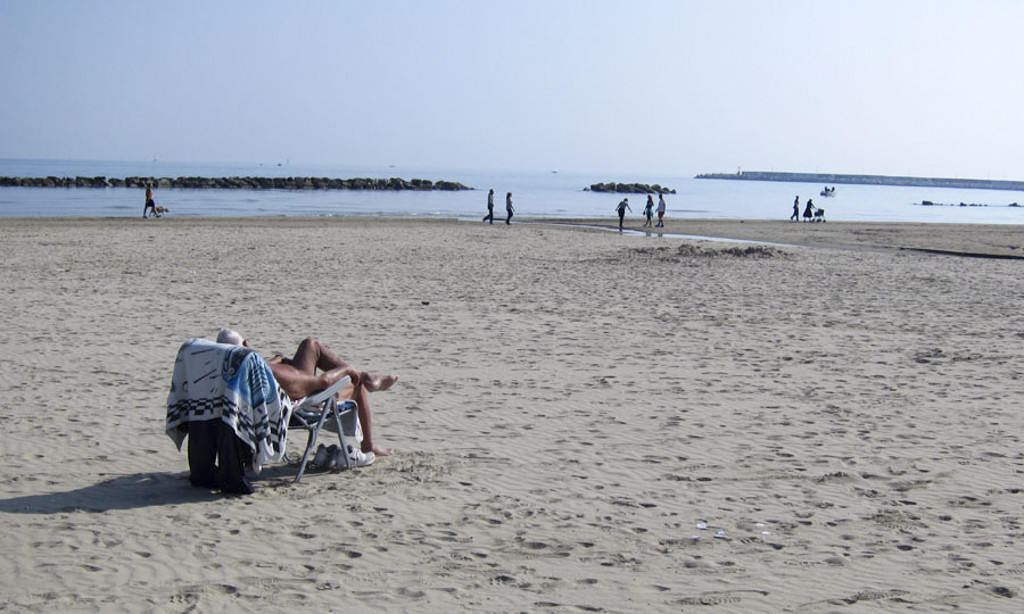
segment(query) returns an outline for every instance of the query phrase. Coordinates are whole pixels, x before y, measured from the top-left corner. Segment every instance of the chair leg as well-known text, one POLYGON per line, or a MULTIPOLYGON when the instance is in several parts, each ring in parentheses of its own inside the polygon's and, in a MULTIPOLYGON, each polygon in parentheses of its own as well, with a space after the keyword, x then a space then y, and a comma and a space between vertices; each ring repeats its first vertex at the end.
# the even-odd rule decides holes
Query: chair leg
POLYGON ((317 438, 317 429, 310 429, 306 448, 301 458, 298 472, 292 483, 298 483, 301 479, 303 475, 312 450, 317 438))
POLYGON ((327 412, 321 409, 320 417, 316 425, 310 429, 309 437, 306 449, 300 462, 299 470, 293 483, 299 482, 303 474, 311 452, 315 443, 320 430, 327 416, 327 412))
POLYGON ((352 465, 345 437, 341 416, 351 413, 354 419, 356 409, 353 404, 339 412, 339 407, 336 399, 331 399, 321 406, 319 419, 317 423, 309 428, 309 436, 306 448, 301 458, 298 471, 293 483, 297 483, 301 480, 319 434, 328 416, 332 418, 336 426, 345 469, 351 469, 352 465))
POLYGON ((344 465, 347 470, 352 468, 348 449, 344 435, 344 430, 336 403, 332 405, 333 420, 334 419, 341 448, 344 465))

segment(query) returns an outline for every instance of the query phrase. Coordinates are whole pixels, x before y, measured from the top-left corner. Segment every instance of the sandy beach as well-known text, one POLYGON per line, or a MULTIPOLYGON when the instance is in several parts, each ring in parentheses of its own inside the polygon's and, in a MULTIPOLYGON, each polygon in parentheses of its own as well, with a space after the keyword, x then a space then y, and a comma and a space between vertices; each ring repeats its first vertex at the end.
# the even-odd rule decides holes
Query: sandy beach
MULTIPOLYGON (((3 219, 0 224, 3 265, 0 308, 7 318, 0 335, 5 466, 0 472, 0 517, 3 521, 0 610, 24 612, 807 612, 1019 612, 1024 598, 1024 503, 1022 299, 1024 295, 1024 229, 1013 226, 757 222, 669 219, 665 233, 761 242, 747 243, 611 232, 582 226, 616 224, 611 218, 567 224, 494 224, 403 218, 165 218, 161 219, 3 219), (369 467, 341 472, 312 471, 294 486, 295 464, 269 465, 249 497, 232 497, 189 486, 187 459, 164 432, 165 404, 177 349, 189 337, 214 337, 221 326, 238 328, 266 356, 292 352, 304 336, 317 336, 362 368, 401 376, 395 388, 371 396, 377 442, 397 451, 369 467)), ((306 437, 296 432, 288 450, 299 450, 306 437)))

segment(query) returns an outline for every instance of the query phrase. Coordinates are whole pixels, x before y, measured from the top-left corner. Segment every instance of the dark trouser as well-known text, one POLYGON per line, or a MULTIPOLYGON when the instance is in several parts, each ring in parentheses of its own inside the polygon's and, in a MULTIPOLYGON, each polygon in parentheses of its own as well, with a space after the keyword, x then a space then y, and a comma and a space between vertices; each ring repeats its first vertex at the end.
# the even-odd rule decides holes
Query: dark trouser
POLYGON ((493 207, 489 207, 488 210, 488 215, 483 218, 483 221, 490 221, 491 224, 493 224, 494 215, 493 214, 493 207))
POLYGON ((506 224, 510 224, 510 220, 511 220, 513 216, 513 213, 510 209, 509 211, 508 209, 507 214, 506 224))
POLYGON ((188 456, 191 473, 190 478, 191 485, 209 488, 218 488, 227 493, 250 494, 255 491, 245 477, 245 466, 251 463, 251 448, 239 439, 232 428, 218 418, 211 420, 188 423, 188 456))

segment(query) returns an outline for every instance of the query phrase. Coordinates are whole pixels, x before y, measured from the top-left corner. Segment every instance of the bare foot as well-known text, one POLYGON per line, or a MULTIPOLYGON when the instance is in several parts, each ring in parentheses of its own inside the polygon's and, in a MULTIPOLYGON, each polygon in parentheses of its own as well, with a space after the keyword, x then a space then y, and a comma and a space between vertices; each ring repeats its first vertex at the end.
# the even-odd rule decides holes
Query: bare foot
POLYGON ((390 448, 386 448, 379 446, 375 444, 371 444, 370 446, 363 446, 363 453, 372 451, 376 456, 389 456, 394 454, 394 449, 390 448), (368 447, 370 449, 364 449, 368 447))
POLYGON ((386 391, 398 381, 398 376, 394 375, 387 375, 383 376, 363 373, 361 379, 365 390, 369 392, 386 391))

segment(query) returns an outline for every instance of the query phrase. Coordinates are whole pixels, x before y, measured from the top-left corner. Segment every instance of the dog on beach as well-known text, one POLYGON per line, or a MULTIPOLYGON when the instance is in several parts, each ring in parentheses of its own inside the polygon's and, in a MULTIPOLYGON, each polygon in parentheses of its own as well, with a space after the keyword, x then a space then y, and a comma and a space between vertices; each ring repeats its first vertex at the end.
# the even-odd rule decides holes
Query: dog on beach
POLYGON ((155 217, 162 217, 164 214, 169 213, 169 208, 162 206, 154 206, 153 208, 155 217))

